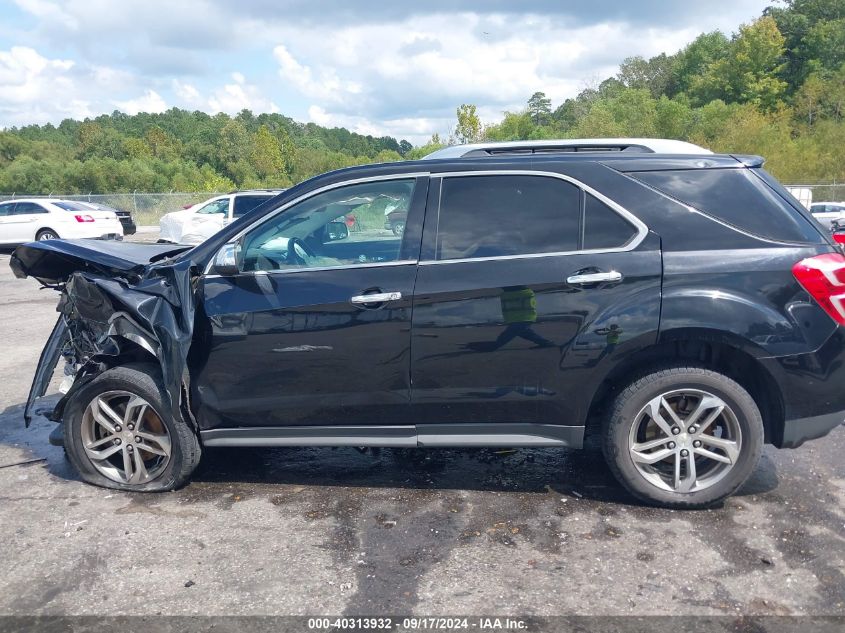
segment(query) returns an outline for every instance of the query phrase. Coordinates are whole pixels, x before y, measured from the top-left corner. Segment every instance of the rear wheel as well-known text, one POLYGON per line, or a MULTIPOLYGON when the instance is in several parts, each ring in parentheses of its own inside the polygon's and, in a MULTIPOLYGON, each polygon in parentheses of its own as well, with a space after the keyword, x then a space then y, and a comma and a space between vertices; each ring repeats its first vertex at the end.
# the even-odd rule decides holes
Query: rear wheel
POLYGON ((395 236, 401 237, 404 233, 405 227, 405 223, 401 221, 393 224, 392 230, 395 236))
POLYGON ((86 482, 105 487, 137 491, 164 491, 176 488, 185 483, 199 461, 200 446, 196 435, 184 421, 171 419, 166 397, 155 367, 151 365, 127 365, 107 370, 82 387, 68 404, 63 421, 66 450, 70 460, 86 482))
POLYGON ((40 241, 52 239, 60 239, 57 233, 51 229, 47 229, 43 229, 37 233, 36 238, 37 241, 40 241))
POLYGON ((763 427, 760 412, 752 398, 738 383, 721 374, 704 368, 684 366, 667 368, 647 374, 634 381, 618 395, 605 425, 603 450, 613 474, 633 495, 649 503, 668 507, 691 508, 706 507, 717 503, 732 493, 748 479, 758 462, 763 442, 763 427))

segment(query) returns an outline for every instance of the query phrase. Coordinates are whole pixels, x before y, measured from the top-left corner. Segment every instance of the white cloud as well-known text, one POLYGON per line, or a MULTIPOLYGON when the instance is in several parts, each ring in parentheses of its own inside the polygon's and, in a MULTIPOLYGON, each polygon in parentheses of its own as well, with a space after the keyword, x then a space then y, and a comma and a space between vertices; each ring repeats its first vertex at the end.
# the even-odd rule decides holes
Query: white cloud
POLYGON ((202 103, 202 98, 199 90, 192 84, 174 79, 172 83, 173 92, 180 101, 183 106, 188 107, 199 107, 202 103))
POLYGON ((208 100, 208 105, 212 112, 223 112, 234 114, 244 109, 249 109, 257 113, 266 112, 272 113, 279 112, 279 108, 275 103, 263 96, 259 88, 247 82, 243 74, 235 71, 231 76, 235 83, 227 84, 216 90, 208 100))
POLYGON ((168 107, 164 99, 154 90, 148 89, 140 96, 136 98, 123 101, 114 101, 114 106, 132 116, 141 112, 154 113, 164 112, 168 107))
POLYGON ((13 47, 7 51, 0 51, 0 124, 26 124, 53 120, 56 116, 80 118, 91 115, 90 101, 80 98, 74 71, 74 61, 61 59, 48 59, 30 47, 13 47))
POLYGON ((723 0, 712 3, 678 3, 661 0, 611 0, 596 2, 432 0, 426 3, 385 3, 381 0, 306 2, 299 0, 179 0, 43 0, 14 0, 33 26, 1 25, 0 31, 25 42, 40 42, 38 51, 19 46, 0 55, 0 89, 13 94, 0 94, 0 125, 36 122, 107 112, 117 104, 124 110, 160 110, 168 104, 207 111, 235 113, 246 107, 257 113, 278 111, 281 103, 285 114, 375 134, 389 134, 422 143, 433 132, 448 133, 459 103, 476 103, 485 124, 497 121, 503 111, 522 108, 533 91, 544 90, 555 106, 589 84, 613 75, 624 57, 675 51, 701 32, 719 28, 729 32, 758 15, 770 0, 723 0))
MULTIPOLYGON (((353 95, 361 93, 362 87, 358 82, 341 80, 333 67, 323 66, 315 74, 310 67, 299 63, 284 45, 279 45, 274 48, 273 53, 279 64, 279 74, 282 79, 296 87, 304 95, 326 101, 341 101, 353 95)), ((341 59, 348 63, 349 55, 340 55, 341 59)), ((353 49, 346 49, 348 53, 355 55, 353 49)), ((344 50, 344 45, 340 44, 339 50, 344 50)))

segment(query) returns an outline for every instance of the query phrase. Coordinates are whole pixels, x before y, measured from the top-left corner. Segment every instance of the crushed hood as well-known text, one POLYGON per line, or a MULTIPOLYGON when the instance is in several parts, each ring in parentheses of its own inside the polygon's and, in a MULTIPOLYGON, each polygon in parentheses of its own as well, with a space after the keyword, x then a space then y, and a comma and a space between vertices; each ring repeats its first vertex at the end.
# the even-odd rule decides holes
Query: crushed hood
POLYGON ((87 239, 77 240, 50 240, 25 244, 17 248, 11 256, 10 267, 18 278, 33 277, 44 283, 50 284, 65 281, 75 272, 91 272, 109 275, 136 276, 141 275, 148 264, 187 251, 191 246, 167 244, 147 244, 87 239))

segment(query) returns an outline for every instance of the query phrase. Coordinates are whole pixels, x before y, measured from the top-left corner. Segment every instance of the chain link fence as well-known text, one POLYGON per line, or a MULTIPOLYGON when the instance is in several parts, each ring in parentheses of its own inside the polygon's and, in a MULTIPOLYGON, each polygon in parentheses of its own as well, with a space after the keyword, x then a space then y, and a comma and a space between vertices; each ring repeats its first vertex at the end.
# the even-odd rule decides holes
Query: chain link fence
POLYGON ((18 198, 52 198, 97 203, 117 209, 131 211, 137 225, 142 226, 157 226, 161 217, 167 213, 179 210, 221 194, 210 192, 183 192, 151 193, 132 192, 128 193, 100 194, 72 194, 28 195, 20 193, 0 193, 0 201, 18 198))
POLYGON ((801 202, 808 206, 810 203, 825 202, 840 202, 845 201, 845 183, 799 183, 784 184, 784 186, 790 190, 801 202))

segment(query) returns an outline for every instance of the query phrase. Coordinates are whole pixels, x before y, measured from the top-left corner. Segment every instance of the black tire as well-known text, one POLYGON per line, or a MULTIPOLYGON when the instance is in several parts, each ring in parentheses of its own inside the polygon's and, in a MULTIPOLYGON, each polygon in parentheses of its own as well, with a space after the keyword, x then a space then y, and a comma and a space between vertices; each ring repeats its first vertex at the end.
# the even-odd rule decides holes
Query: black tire
POLYGON ((764 436, 762 417, 756 403, 744 388, 723 374, 699 366, 684 365, 667 367, 653 370, 632 381, 615 399, 603 426, 603 454, 616 479, 633 495, 648 504, 671 508, 690 509, 706 508, 719 503, 738 489, 753 472, 761 455, 764 436), (663 489, 647 480, 635 464, 628 448, 633 428, 639 414, 648 403, 662 394, 685 389, 704 391, 721 399, 732 411, 741 433, 741 443, 738 456, 722 478, 706 488, 684 492, 663 489))
POLYGON ((393 234, 398 237, 402 237, 404 233, 405 227, 405 222, 398 222, 393 224, 392 229, 393 234))
POLYGON ((47 228, 39 231, 36 235, 36 241, 40 241, 48 239, 60 239, 60 238, 57 232, 51 229, 47 228))
POLYGON ((196 434, 183 419, 173 420, 169 414, 168 399, 160 378, 160 371, 155 365, 139 363, 116 367, 103 372, 81 388, 66 405, 63 420, 65 444, 68 457, 84 481, 102 487, 130 491, 159 492, 173 490, 185 484, 198 464, 201 456, 201 447, 196 434), (156 477, 143 483, 131 484, 110 479, 97 470, 85 451, 82 442, 82 419, 87 406, 96 397, 104 393, 120 390, 142 397, 155 410, 162 423, 166 426, 170 442, 170 457, 165 467, 156 477))

